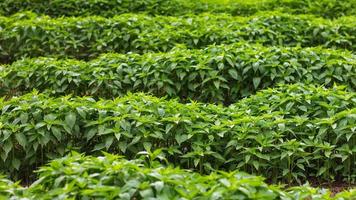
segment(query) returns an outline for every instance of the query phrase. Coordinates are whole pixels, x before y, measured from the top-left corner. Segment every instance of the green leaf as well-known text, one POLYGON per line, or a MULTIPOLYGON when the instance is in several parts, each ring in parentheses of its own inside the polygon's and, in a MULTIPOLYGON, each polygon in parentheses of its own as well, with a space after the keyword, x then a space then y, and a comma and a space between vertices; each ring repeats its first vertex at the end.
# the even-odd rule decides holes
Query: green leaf
POLYGON ((289 169, 283 169, 282 176, 286 176, 290 171, 289 169))
POLYGON ((145 150, 147 151, 151 151, 152 144, 149 142, 144 142, 143 145, 145 150))
POLYGON ((255 160, 253 161, 252 162, 252 163, 256 170, 259 170, 259 162, 255 160))
POLYGON ((231 184, 229 180, 225 178, 221 179, 218 181, 224 185, 224 186, 229 187, 231 186, 231 184))
POLYGON ((53 134, 56 138, 59 142, 60 141, 62 137, 62 135, 60 129, 54 126, 53 127, 52 125, 51 130, 53 134))
POLYGON ((44 122, 40 122, 35 125, 35 129, 38 129, 46 125, 44 122))
POLYGON ((27 140, 25 135, 21 132, 17 133, 16 132, 15 136, 17 140, 18 143, 24 148, 25 148, 27 144, 27 140))
POLYGON ((77 111, 80 116, 84 119, 86 119, 86 113, 83 108, 76 108, 77 111))
POLYGON ((121 152, 125 153, 128 145, 127 146, 127 142, 122 141, 118 143, 120 144, 118 145, 120 150, 121 150, 121 152))
POLYGON ((221 88, 220 87, 220 81, 214 81, 214 84, 217 89, 221 88))
POLYGON ((236 69, 229 69, 228 72, 233 79, 238 80, 238 74, 236 69))
POLYGON ((114 135, 118 142, 119 141, 120 141, 121 134, 119 133, 115 133, 114 135))
POLYGON ((66 124, 70 129, 74 129, 73 128, 76 122, 76 114, 72 112, 70 112, 66 115, 65 120, 66 124))
POLYGON ((13 167, 17 170, 19 170, 20 164, 21 164, 20 160, 16 158, 12 158, 12 162, 11 162, 13 167))
POLYGON ((318 172, 317 175, 318 176, 322 175, 323 174, 324 174, 327 169, 326 167, 321 167, 318 172))
POLYGON ((109 149, 113 142, 114 137, 112 136, 110 136, 106 138, 105 141, 105 146, 107 150, 109 149))
POLYGON ((105 148, 106 146, 106 144, 104 143, 100 143, 96 145, 95 146, 93 150, 92 149, 93 152, 101 150, 105 148))
POLYGON ((122 129, 129 132, 131 128, 131 124, 127 121, 123 119, 123 120, 120 121, 120 125, 122 129))
POLYGON ((184 134, 178 135, 180 134, 176 134, 175 138, 178 144, 180 145, 187 140, 188 140, 188 135, 184 134))
POLYGON ((95 135, 96 134, 98 133, 97 127, 94 127, 90 129, 87 133, 86 135, 85 133, 85 137, 87 138, 87 141, 91 140, 95 135))
POLYGON ((21 113, 20 118, 22 124, 24 124, 28 122, 28 119, 29 117, 27 113, 21 113))
POLYGON ((325 151, 325 156, 328 158, 330 158, 331 153, 333 152, 330 151, 325 151))
POLYGON ((250 155, 246 155, 245 158, 245 163, 248 163, 250 159, 251 156, 250 155))
POLYGON ((142 190, 140 191, 140 195, 141 195, 143 199, 153 199, 154 195, 154 194, 153 190, 149 188, 149 189, 142 190))
POLYGON ((346 138, 348 142, 354 134, 354 131, 351 132, 347 134, 346 133, 346 138))
POLYGON ((164 187, 164 182, 162 181, 157 181, 151 184, 154 188, 155 188, 157 192, 161 192, 161 191, 164 187))
POLYGON ((11 141, 9 140, 7 140, 2 147, 5 152, 5 158, 4 159, 6 160, 8 154, 11 150, 13 147, 13 145, 11 141))
POLYGON ((261 78, 259 77, 254 77, 253 80, 254 88, 257 89, 261 81, 261 78))
POLYGON ((297 166, 304 171, 305 171, 304 165, 303 164, 299 164, 298 162, 297 166))
POLYGON ((129 146, 133 145, 139 142, 141 138, 141 136, 135 136, 131 142, 130 142, 129 146))
POLYGON ((49 121, 54 121, 57 117, 57 116, 53 114, 49 114, 44 116, 44 120, 49 121))
POLYGON ((5 151, 0 151, 0 155, 1 159, 5 162, 7 158, 7 155, 5 151))
POLYGON ((194 161, 194 166, 197 167, 200 161, 200 159, 199 158, 195 158, 194 161))

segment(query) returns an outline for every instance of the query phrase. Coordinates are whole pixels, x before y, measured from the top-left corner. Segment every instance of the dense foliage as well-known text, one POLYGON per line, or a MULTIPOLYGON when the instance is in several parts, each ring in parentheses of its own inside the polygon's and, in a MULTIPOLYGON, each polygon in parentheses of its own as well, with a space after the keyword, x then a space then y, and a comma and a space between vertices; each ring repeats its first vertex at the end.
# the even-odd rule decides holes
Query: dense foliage
POLYGON ((190 48, 201 48, 213 44, 230 44, 245 40, 266 45, 275 45, 294 46, 299 45, 305 47, 322 45, 326 47, 355 50, 356 40, 356 17, 345 17, 335 20, 328 20, 302 15, 297 16, 278 13, 267 13, 246 17, 233 17, 226 15, 213 15, 209 14, 178 17, 165 17, 161 16, 151 17, 145 15, 131 14, 120 15, 112 18, 93 17, 51 18, 45 16, 39 17, 26 13, 8 17, 0 17, 0 62, 5 63, 11 62, 22 57, 51 56, 82 58, 86 59, 95 57, 104 52, 117 52, 122 53, 133 52, 142 53, 152 51, 168 51, 178 44, 182 44, 190 48))
POLYGON ((22 195, 23 187, 22 189, 20 185, 19 187, 19 183, 14 183, 11 181, 6 179, 2 176, 0 176, 0 200, 7 200, 11 197, 14 199, 16 199, 16 197, 20 197, 22 195))
POLYGON ((4 146, 0 149, 2 171, 10 172, 15 176, 25 174, 50 159, 62 156, 71 150, 89 153, 95 153, 103 150, 124 155, 128 158, 135 158, 138 152, 145 150, 150 151, 161 149, 168 161, 184 168, 195 169, 201 172, 208 172, 214 169, 232 170, 237 169, 262 175, 273 180, 292 181, 301 181, 308 177, 316 177, 326 180, 342 179, 351 182, 355 181, 356 135, 355 131, 356 101, 354 92, 347 92, 339 87, 328 89, 317 87, 298 85, 284 86, 274 90, 265 90, 245 102, 251 102, 265 94, 265 99, 272 96, 271 107, 279 107, 266 113, 257 113, 250 109, 262 110, 267 107, 259 104, 261 108, 251 108, 237 104, 230 107, 225 107, 197 103, 181 104, 174 100, 165 100, 140 94, 135 94, 113 100, 104 100, 96 101, 88 97, 76 98, 67 97, 53 98, 35 93, 1 102, 0 126, 1 130, 0 140, 4 142, 4 146))
POLYGON ((346 191, 338 194, 332 198, 330 191, 324 190, 314 189, 307 186, 296 187, 284 190, 280 187, 264 183, 262 178, 241 173, 236 171, 230 172, 221 172, 204 175, 176 168, 166 167, 155 162, 150 161, 150 167, 142 160, 133 160, 129 161, 114 155, 106 154, 100 157, 85 157, 74 153, 70 156, 67 156, 63 158, 51 161, 47 166, 43 167, 38 171, 39 179, 27 189, 20 188, 9 181, 0 178, 0 187, 4 192, 0 193, 3 197, 15 199, 19 198, 48 200, 57 199, 121 199, 125 200, 134 199, 160 199, 164 200, 181 199, 190 199, 195 200, 212 199, 216 200, 231 199, 264 199, 303 200, 308 199, 331 200, 352 200, 356 192, 355 190, 346 191))
POLYGON ((0 0, 0 200, 86 200, 93 199, 152 200, 156 199, 191 200, 255 199, 298 200, 356 200, 356 176, 356 0, 0 0), (309 183, 315 186, 334 187, 329 190, 310 187, 309 183), (340 186, 344 191, 337 194, 340 186))
POLYGON ((284 117, 305 116, 312 119, 330 117, 341 111, 354 108, 356 102, 355 93, 349 93, 339 92, 342 87, 338 87, 331 89, 322 89, 315 87, 302 87, 298 84, 294 85, 270 88, 257 93, 256 95, 253 95, 240 101, 235 104, 230 106, 230 108, 248 112, 249 115, 256 116, 277 112, 283 113, 284 117))
POLYGON ((144 168, 143 165, 135 161, 119 160, 116 156, 106 155, 108 156, 96 158, 75 156, 54 161, 47 167, 43 167, 40 171, 40 180, 36 183, 39 186, 37 192, 41 198, 43 192, 50 191, 43 199, 51 199, 59 194, 68 194, 67 198, 74 197, 78 199, 89 197, 112 199, 148 199, 152 198, 163 199, 223 199, 229 197, 241 199, 255 199, 260 198, 269 199, 273 199, 279 196, 277 189, 266 185, 261 178, 238 173, 211 174, 210 176, 202 176, 198 174, 172 168, 165 168, 161 166, 156 166, 153 168, 144 168), (98 174, 95 176, 90 176, 94 173, 98 174), (73 187, 65 187, 68 185, 73 185, 73 187), (56 188, 66 188, 63 190, 56 188), (67 175, 69 171, 70 175, 67 175))
POLYGON ((166 53, 149 53, 141 55, 135 54, 105 54, 94 60, 88 62, 66 59, 43 58, 27 59, 21 60, 0 69, 0 96, 7 96, 20 95, 35 89, 44 92, 48 92, 56 96, 72 94, 81 96, 88 95, 105 98, 112 98, 125 95, 128 91, 133 92, 149 92, 157 96, 177 97, 182 100, 189 99, 198 100, 204 102, 220 102, 227 104, 235 102, 242 97, 250 95, 261 89, 274 86, 279 83, 295 83, 300 82, 318 84, 331 87, 334 83, 346 85, 351 92, 356 90, 356 57, 350 53, 319 48, 301 48, 265 47, 258 45, 250 45, 245 43, 230 45, 211 46, 202 50, 189 50, 180 48, 166 53))
POLYGON ((45 14, 56 17, 61 16, 84 16, 99 15, 109 17, 119 14, 131 12, 144 12, 153 15, 173 15, 177 16, 185 14, 195 13, 196 14, 204 12, 219 13, 228 13, 234 15, 250 15, 260 11, 279 10, 286 13, 298 13, 311 14, 328 18, 333 18, 348 15, 356 15, 356 0, 320 0, 316 1, 312 0, 248 0, 195 0, 193 1, 187 0, 119 0, 115 1, 111 0, 58 0, 54 1, 26 0, 3 0, 0 4, 0 14, 9 15, 22 11, 26 11, 30 10, 40 14, 45 14))

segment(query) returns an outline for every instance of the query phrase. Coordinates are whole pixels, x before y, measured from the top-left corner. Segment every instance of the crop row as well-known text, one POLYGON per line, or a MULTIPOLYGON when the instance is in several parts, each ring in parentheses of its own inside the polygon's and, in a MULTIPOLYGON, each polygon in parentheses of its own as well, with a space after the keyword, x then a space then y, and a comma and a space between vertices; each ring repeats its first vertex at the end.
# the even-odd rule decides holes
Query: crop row
POLYGON ((345 91, 340 87, 328 89, 297 84, 280 86, 276 89, 263 91, 245 101, 244 106, 238 104, 228 107, 197 103, 182 104, 174 100, 165 100, 140 94, 132 94, 122 98, 96 101, 88 97, 78 98, 67 97, 51 98, 45 95, 34 93, 0 102, 0 140, 4 144, 0 149, 0 170, 21 178, 26 177, 36 166, 40 166, 48 160, 62 156, 72 150, 94 154, 102 150, 123 155, 130 159, 136 157, 139 151, 161 149, 169 162, 181 167, 206 172, 216 169, 233 170, 237 169, 253 173, 261 174, 273 180, 292 181, 304 180, 308 177, 317 177, 324 180, 342 179, 355 182, 356 140, 355 129, 356 111, 355 93, 345 91), (269 98, 270 104, 249 106, 264 95, 269 98))
POLYGON ((345 17, 335 20, 326 20, 308 16, 299 16, 277 13, 265 13, 248 17, 233 17, 226 15, 214 15, 208 14, 192 16, 174 17, 151 17, 143 15, 131 14, 120 15, 112 18, 92 17, 77 17, 53 19, 44 16, 36 17, 32 14, 21 13, 11 17, 0 17, 0 62, 5 63, 11 62, 22 57, 57 56, 85 59, 95 57, 104 52, 115 52, 122 53, 133 52, 142 53, 152 51, 168 51, 178 44, 182 44, 189 48, 202 48, 212 44, 229 44, 241 41, 247 41, 259 43, 266 45, 301 46, 305 47, 321 45, 327 47, 355 50, 356 41, 356 17, 345 17))
POLYGON ((164 200, 179 199, 190 199, 194 200, 205 199, 263 199, 270 200, 274 199, 293 200, 315 199, 324 200, 352 200, 356 192, 355 190, 345 191, 340 193, 332 197, 330 191, 311 188, 307 186, 295 187, 286 189, 273 185, 267 185, 263 180, 263 178, 249 175, 235 171, 227 173, 223 172, 204 175, 176 168, 166 167, 154 161, 149 161, 149 166, 141 159, 128 161, 118 156, 108 154, 98 157, 82 156, 76 153, 72 153, 72 155, 59 159, 51 161, 47 166, 41 168, 38 173, 40 178, 28 188, 21 188, 16 184, 12 183, 5 179, 0 179, 0 200, 2 196, 7 199, 41 199, 45 200, 60 199, 121 199, 125 200, 134 199, 160 199, 164 200))
POLYGON ((300 14, 300 13, 316 15, 329 18, 339 17, 345 15, 356 15, 356 0, 321 0, 317 1, 283 0, 266 0, 262 1, 254 0, 250 1, 232 0, 222 3, 216 0, 211 2, 200 0, 191 1, 187 0, 122 0, 118 1, 106 0, 58 0, 54 1, 16 0, 3 0, 0 4, 0 14, 6 15, 10 15, 18 12, 30 10, 40 14, 45 14, 56 17, 63 16, 84 16, 97 15, 109 17, 119 14, 133 12, 145 12, 152 15, 175 15, 177 16, 191 13, 196 14, 204 12, 223 13, 228 13, 234 15, 250 15, 260 11, 279 10, 286 13, 300 14))
POLYGON ((158 96, 178 97, 182 100, 191 99, 205 102, 229 104, 236 101, 242 97, 250 95, 261 89, 274 86, 280 83, 295 83, 300 82, 331 86, 336 83, 345 85, 353 92, 356 88, 356 57, 350 53, 319 48, 281 47, 265 47, 258 45, 251 45, 246 42, 232 45, 211 46, 202 50, 190 50, 179 48, 166 53, 126 54, 105 54, 94 60, 88 62, 68 59, 42 58, 21 60, 0 69, 0 96, 7 96, 20 95, 31 91, 35 89, 41 92, 50 92, 55 96, 72 94, 76 96, 90 95, 94 97, 109 98, 125 95, 128 91, 133 92, 148 92, 158 96))

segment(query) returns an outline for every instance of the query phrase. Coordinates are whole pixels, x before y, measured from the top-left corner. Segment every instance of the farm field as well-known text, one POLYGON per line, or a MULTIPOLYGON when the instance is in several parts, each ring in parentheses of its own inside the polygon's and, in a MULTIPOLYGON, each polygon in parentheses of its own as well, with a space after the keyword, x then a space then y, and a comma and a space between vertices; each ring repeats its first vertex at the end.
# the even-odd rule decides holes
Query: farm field
POLYGON ((28 0, 0 0, 0 200, 75 199, 172 200, 274 199, 287 200, 356 200, 356 0, 198 0, 194 1, 182 0, 62 0, 50 1, 28 0))

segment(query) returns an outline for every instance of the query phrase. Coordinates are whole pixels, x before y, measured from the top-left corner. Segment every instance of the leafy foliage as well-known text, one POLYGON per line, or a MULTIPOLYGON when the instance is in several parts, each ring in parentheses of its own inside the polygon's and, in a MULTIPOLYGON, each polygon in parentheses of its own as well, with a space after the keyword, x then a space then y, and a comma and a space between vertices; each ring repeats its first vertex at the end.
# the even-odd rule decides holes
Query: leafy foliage
POLYGON ((356 190, 345 191, 334 196, 327 190, 302 186, 287 188, 266 184, 261 177, 245 174, 238 171, 264 176, 272 183, 282 182, 291 185, 311 180, 319 182, 343 181, 356 184, 356 92, 356 58, 354 52, 356 48, 356 0, 129 0, 0 0, 0 64, 0 95, 0 172, 14 180, 21 180, 26 189, 0 175, 0 200, 75 199, 181 199, 271 199, 290 200, 294 199, 355 200, 356 190))
POLYGON ((303 15, 299 16, 277 13, 265 13, 247 17, 233 17, 226 15, 214 15, 210 14, 176 17, 166 17, 162 16, 150 17, 145 15, 131 14, 120 15, 112 18, 92 17, 51 18, 44 16, 36 17, 32 14, 20 13, 11 17, 0 17, 0 62, 5 63, 11 62, 22 57, 56 56, 86 59, 96 57, 101 53, 110 52, 126 53, 131 52, 143 53, 153 51, 168 51, 178 44, 182 44, 190 48, 202 48, 212 44, 230 44, 244 40, 268 45, 301 46, 305 47, 322 45, 326 47, 355 50, 355 44, 356 22, 355 17, 345 17, 335 20, 327 20, 303 15))
MULTIPOLYGON (((326 190, 311 188, 307 186, 294 187, 287 190, 282 189, 281 187, 264 183, 262 178, 241 173, 236 171, 230 172, 221 172, 204 175, 176 168, 168 167, 155 163, 153 166, 148 166, 141 160, 133 160, 129 161, 114 155, 108 154, 98 157, 83 156, 75 153, 71 155, 50 162, 47 166, 43 167, 38 171, 39 179, 21 194, 11 194, 7 197, 33 199, 144 199, 229 199, 270 199, 299 200, 312 199, 329 200, 333 199, 338 200, 352 200, 355 194, 355 190, 346 191, 338 194, 334 197, 331 197, 331 193, 326 190)), ((11 190, 13 186, 9 185, 4 185, 5 190, 11 190)))
MULTIPOLYGON (((355 92, 345 92, 342 88, 325 89, 317 87, 298 85, 284 86, 277 90, 266 90, 266 99, 271 96, 280 96, 282 92, 285 97, 271 101, 271 107, 280 107, 272 112, 249 115, 249 106, 239 106, 224 107, 197 103, 181 104, 174 100, 169 101, 140 94, 132 94, 122 98, 96 101, 88 97, 80 98, 63 97, 59 98, 49 98, 48 96, 34 93, 0 103, 1 114, 0 119, 1 135, 0 139, 4 145, 0 150, 2 171, 6 171, 16 175, 29 171, 50 159, 60 157, 72 150, 93 154, 103 150, 124 155, 129 159, 137 157, 138 152, 161 149, 167 160, 173 164, 189 169, 195 169, 201 172, 208 172, 215 169, 233 170, 237 169, 266 176, 271 179, 291 182, 304 180, 308 177, 317 177, 323 180, 343 179, 351 182, 355 182, 355 165, 356 149, 354 145, 356 141, 355 130, 355 92), (334 106, 328 106, 331 102, 334 106), (20 169, 20 173, 15 172, 20 169)), ((259 110, 264 110, 263 104, 259 110)))
MULTIPOLYGON (((157 96, 179 97, 182 101, 189 99, 205 102, 229 104, 235 102, 242 97, 248 96, 261 89, 272 87, 280 83, 295 83, 300 82, 318 84, 330 87, 335 83, 346 85, 351 92, 356 90, 356 57, 350 53, 319 48, 281 47, 265 47, 258 45, 250 45, 246 42, 230 45, 211 46, 202 50, 189 50, 182 48, 178 48, 167 53, 147 53, 142 55, 134 54, 123 55, 119 54, 105 54, 94 60, 87 62, 68 59, 43 58, 27 59, 21 60, 0 69, 0 95, 5 96, 20 95, 35 89, 41 92, 49 92, 55 96, 72 94, 76 96, 90 95, 94 97, 111 98, 124 95, 128 92, 148 92, 157 96)), ((265 101, 254 101, 257 106, 265 101)))
POLYGON ((277 0, 275 6, 279 8, 276 9, 289 13, 300 14, 300 13, 307 14, 311 14, 327 18, 334 18, 346 15, 356 15, 356 0, 320 0, 316 1, 312 0, 302 0, 304 1, 296 0, 277 0))
POLYGON ((309 118, 320 118, 331 117, 337 113, 347 109, 354 108, 356 101, 354 93, 342 92, 341 87, 335 87, 327 90, 319 87, 305 86, 301 86, 299 83, 294 85, 290 85, 286 87, 280 87, 270 88, 257 93, 257 94, 244 99, 233 105, 229 108, 237 109, 248 112, 249 115, 257 116, 277 112, 281 113, 286 117, 301 116, 305 116, 309 118))
POLYGON ((217 13, 228 13, 234 15, 250 15, 260 11, 273 10, 279 10, 286 13, 299 13, 310 14, 330 18, 339 17, 345 15, 356 15, 356 0, 320 0, 316 1, 310 0, 256 0, 245 1, 239 0, 221 0, 217 1, 197 0, 193 1, 185 0, 120 0, 116 1, 110 0, 63 0, 49 1, 27 0, 3 0, 0 4, 0 14, 6 15, 10 15, 17 12, 30 10, 40 14, 45 14, 56 17, 63 16, 82 16, 99 15, 109 17, 119 14, 131 12, 144 12, 153 15, 174 15, 178 16, 183 14, 208 12, 217 13))
POLYGON ((24 194, 23 193, 24 189, 20 186, 19 187, 19 183, 13 183, 12 181, 8 180, 1 176, 0 177, 0 200, 16 199, 16 197, 19 197, 24 194))
POLYGON ((41 168, 39 181, 35 183, 34 189, 39 196, 44 199, 51 199, 59 194, 67 194, 66 198, 73 198, 80 199, 84 198, 127 199, 150 199, 154 198, 161 199, 225 199, 229 197, 237 199, 254 199, 258 198, 273 199, 279 195, 276 189, 265 184, 261 178, 239 173, 212 174, 209 176, 205 176, 173 168, 167 168, 160 166, 156 166, 153 168, 146 168, 137 161, 118 160, 117 156, 108 155, 96 158, 75 156, 73 157, 66 157, 62 159, 51 162, 49 166, 41 168), (44 191, 51 191, 43 197, 42 196, 44 191), (95 176, 90 176, 94 173, 98 174, 95 176))

